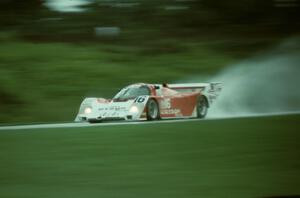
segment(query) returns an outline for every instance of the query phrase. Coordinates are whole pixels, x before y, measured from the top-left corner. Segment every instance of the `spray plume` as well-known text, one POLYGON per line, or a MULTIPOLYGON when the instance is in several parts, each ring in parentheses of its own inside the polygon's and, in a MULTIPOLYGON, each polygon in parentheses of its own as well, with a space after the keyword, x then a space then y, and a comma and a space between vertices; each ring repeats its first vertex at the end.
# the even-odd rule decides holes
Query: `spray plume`
MULTIPOLYGON (((244 61, 238 64, 230 66, 215 76, 206 78, 208 82, 223 82, 223 89, 219 97, 212 106, 209 111, 208 117, 223 117, 242 116, 255 115, 269 113, 280 113, 300 111, 300 39, 289 39, 281 44, 274 50, 272 50, 262 55, 257 56, 244 61)), ((190 81, 201 81, 199 77, 187 80, 190 81)))

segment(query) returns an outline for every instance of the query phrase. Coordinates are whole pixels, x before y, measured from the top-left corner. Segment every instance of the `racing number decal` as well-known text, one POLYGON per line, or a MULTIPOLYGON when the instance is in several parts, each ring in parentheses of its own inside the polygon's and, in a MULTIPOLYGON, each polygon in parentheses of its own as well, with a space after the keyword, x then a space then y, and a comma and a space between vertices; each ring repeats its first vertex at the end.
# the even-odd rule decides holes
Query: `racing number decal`
POLYGON ((145 100, 145 96, 139 96, 141 97, 137 97, 134 102, 137 103, 143 103, 145 100))

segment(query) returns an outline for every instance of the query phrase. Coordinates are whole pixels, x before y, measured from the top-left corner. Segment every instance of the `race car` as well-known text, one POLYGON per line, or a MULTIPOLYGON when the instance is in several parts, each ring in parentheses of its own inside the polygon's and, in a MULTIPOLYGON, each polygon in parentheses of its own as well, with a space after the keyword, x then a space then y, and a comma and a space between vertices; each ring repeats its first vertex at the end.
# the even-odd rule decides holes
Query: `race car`
POLYGON ((207 114, 208 109, 219 94, 222 88, 221 83, 196 83, 174 84, 155 84, 137 83, 125 87, 118 92, 112 99, 98 98, 85 98, 80 106, 78 114, 75 119, 76 122, 96 122, 108 120, 124 120, 128 121, 145 120, 153 120, 179 118, 204 118, 207 114))

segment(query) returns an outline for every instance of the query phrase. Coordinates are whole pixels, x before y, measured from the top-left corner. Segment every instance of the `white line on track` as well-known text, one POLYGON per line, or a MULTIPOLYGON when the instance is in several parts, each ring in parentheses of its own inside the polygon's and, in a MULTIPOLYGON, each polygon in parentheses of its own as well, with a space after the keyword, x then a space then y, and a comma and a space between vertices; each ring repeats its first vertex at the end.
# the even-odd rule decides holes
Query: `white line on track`
POLYGON ((219 117, 214 117, 203 119, 172 119, 168 120, 152 121, 145 121, 117 122, 113 122, 93 123, 94 124, 86 123, 64 123, 42 124, 21 125, 11 126, 2 126, 0 127, 0 131, 6 130, 10 130, 31 129, 36 129, 57 128, 66 128, 87 127, 92 127, 111 126, 126 125, 147 124, 165 123, 186 122, 202 121, 215 120, 220 120, 231 119, 242 118, 263 117, 273 116, 290 115, 296 115, 300 114, 300 111, 296 111, 294 112, 288 112, 272 113, 268 113, 254 114, 233 116, 219 117))

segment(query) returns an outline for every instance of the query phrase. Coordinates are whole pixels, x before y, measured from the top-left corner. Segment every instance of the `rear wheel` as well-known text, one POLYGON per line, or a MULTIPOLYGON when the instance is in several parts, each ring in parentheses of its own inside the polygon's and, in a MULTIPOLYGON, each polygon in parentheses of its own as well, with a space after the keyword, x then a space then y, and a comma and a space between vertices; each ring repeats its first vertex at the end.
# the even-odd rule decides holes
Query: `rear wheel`
POLYGON ((197 117, 200 118, 205 118, 206 114, 207 116, 208 107, 208 103, 206 97, 202 95, 203 96, 199 96, 197 100, 197 117))
POLYGON ((153 99, 149 99, 146 106, 147 112, 147 120, 156 120, 160 118, 159 108, 157 102, 153 99))

